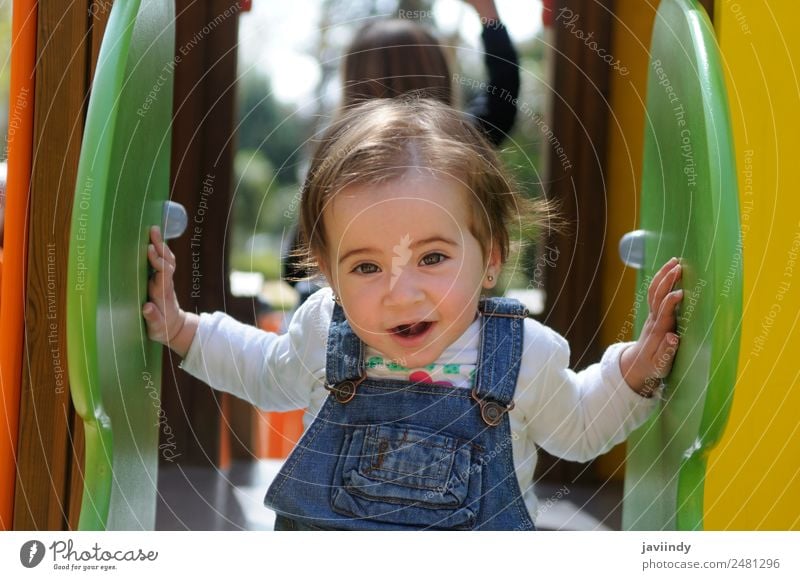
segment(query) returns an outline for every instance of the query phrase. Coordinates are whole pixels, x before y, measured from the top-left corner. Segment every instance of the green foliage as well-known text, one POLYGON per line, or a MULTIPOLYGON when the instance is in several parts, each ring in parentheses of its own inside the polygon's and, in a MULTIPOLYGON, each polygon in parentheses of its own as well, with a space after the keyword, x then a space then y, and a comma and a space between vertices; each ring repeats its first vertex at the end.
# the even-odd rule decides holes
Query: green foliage
POLYGON ((279 280, 281 275, 280 268, 280 256, 278 253, 266 251, 262 252, 250 252, 238 249, 231 253, 230 258, 230 265, 233 270, 249 272, 259 272, 263 274, 267 280, 279 280))
POLYGON ((276 180, 282 184, 295 183, 298 179, 298 164, 301 157, 303 143, 310 132, 310 128, 291 108, 283 106, 272 96, 269 81, 264 75, 253 68, 243 74, 238 86, 239 102, 239 122, 237 134, 240 149, 261 151, 274 169, 276 180))
POLYGON ((232 262, 233 268, 248 271, 261 271, 269 280, 280 276, 280 241, 286 231, 290 230, 297 216, 299 193, 298 185, 294 183, 282 186, 276 182, 272 165, 263 152, 258 150, 238 150, 234 163, 236 179, 234 197, 234 228, 232 262))
POLYGON ((254 150, 240 149, 236 154, 234 161, 234 171, 236 178, 234 193, 234 219, 235 227, 244 231, 254 232, 259 224, 264 202, 269 196, 269 190, 273 189, 274 175, 273 166, 262 151, 254 150))
POLYGON ((278 279, 280 275, 280 240, 284 232, 290 228, 297 216, 296 210, 299 188, 299 165, 306 137, 310 132, 310 127, 289 108, 281 105, 271 94, 268 79, 254 68, 243 75, 239 85, 239 121, 237 134, 239 146, 234 162, 234 202, 231 264, 234 269, 262 272, 267 279, 278 279))

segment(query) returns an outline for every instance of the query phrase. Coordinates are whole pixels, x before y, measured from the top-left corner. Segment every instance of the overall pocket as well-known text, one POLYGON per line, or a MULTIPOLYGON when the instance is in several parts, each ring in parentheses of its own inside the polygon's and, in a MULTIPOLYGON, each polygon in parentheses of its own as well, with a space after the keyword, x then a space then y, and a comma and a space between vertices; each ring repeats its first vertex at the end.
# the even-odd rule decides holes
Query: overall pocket
POLYGON ((447 434, 435 432, 422 427, 399 424, 357 426, 347 431, 337 464, 332 495, 332 507, 338 514, 404 526, 444 529, 471 529, 477 520, 481 487, 481 463, 473 443, 447 434))

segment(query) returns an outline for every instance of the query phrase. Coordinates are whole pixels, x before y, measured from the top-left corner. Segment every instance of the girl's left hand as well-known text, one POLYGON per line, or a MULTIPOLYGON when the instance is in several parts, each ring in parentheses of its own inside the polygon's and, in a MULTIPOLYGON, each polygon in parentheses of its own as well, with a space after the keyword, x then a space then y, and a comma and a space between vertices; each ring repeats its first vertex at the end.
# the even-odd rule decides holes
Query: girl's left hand
POLYGON ((620 369, 627 384, 635 391, 643 396, 651 396, 660 383, 660 380, 669 374, 679 345, 679 337, 674 331, 676 327, 675 309, 682 299, 683 290, 672 290, 675 284, 681 278, 681 266, 677 258, 672 258, 657 272, 648 289, 648 299, 649 313, 639 338, 634 344, 625 349, 620 360, 620 369))

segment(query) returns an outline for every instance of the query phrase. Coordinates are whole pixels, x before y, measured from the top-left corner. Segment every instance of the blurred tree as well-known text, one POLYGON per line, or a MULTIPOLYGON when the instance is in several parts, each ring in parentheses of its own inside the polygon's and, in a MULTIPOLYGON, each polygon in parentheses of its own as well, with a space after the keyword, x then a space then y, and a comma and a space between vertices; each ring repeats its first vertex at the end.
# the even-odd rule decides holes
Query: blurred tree
POLYGON ((308 133, 307 123, 296 114, 292 107, 282 105, 272 96, 269 80, 255 68, 250 68, 241 78, 238 86, 239 98, 239 124, 237 133, 239 149, 263 152, 266 158, 274 169, 276 180, 281 184, 297 183, 298 164, 301 158, 300 149, 308 133))
POLYGON ((234 170, 233 228, 231 262, 234 269, 259 271, 272 280, 279 277, 280 247, 281 239, 292 220, 287 211, 299 191, 300 168, 304 155, 303 146, 310 132, 310 122, 298 116, 292 107, 281 105, 272 94, 268 78, 253 67, 243 74, 238 87, 239 94, 238 127, 237 136, 239 148, 235 157, 234 170))
POLYGON ((262 150, 239 149, 236 154, 234 162, 234 173, 236 177, 234 199, 234 222, 237 228, 245 232, 254 232, 260 221, 260 216, 265 199, 269 197, 274 178, 274 168, 262 150))

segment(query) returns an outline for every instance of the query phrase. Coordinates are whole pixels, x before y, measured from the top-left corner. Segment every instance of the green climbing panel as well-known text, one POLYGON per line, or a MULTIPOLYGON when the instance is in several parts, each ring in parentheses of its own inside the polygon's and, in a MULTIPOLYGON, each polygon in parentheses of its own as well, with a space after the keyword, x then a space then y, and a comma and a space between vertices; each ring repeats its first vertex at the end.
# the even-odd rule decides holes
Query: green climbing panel
POLYGON ((114 0, 102 43, 87 113, 74 200, 70 241, 67 305, 68 361, 71 393, 75 408, 84 422, 86 446, 83 496, 79 524, 81 530, 112 529, 122 530, 153 529, 155 525, 159 431, 164 419, 160 414, 161 345, 147 340, 140 307, 146 301, 148 270, 146 258, 149 225, 162 223, 162 210, 169 193, 172 93, 174 66, 174 6, 171 0, 114 0))
MULTIPOLYGON (((742 271, 737 184, 726 91, 715 35, 705 11, 693 0, 662 0, 656 17, 650 53, 640 226, 645 233, 644 264, 639 276, 639 294, 646 297, 647 284, 659 267, 673 255, 682 258, 684 296, 678 323, 681 345, 660 406, 653 418, 629 438, 623 516, 623 528, 645 530, 702 530, 704 481, 708 454, 722 436, 732 402, 738 359, 742 297, 742 271)), ((647 306, 639 309, 638 329, 642 327, 647 306)), ((646 306, 646 298, 637 302, 646 306)))

